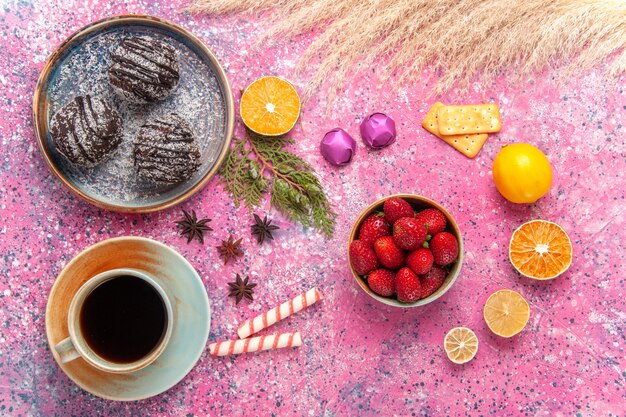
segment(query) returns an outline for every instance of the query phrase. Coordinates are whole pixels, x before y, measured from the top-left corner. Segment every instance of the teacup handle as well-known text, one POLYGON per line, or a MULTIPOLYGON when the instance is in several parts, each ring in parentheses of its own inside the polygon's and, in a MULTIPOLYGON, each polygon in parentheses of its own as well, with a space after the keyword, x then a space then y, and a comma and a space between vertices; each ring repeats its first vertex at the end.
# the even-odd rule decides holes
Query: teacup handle
POLYGON ((79 352, 75 348, 72 342, 70 336, 54 346, 55 350, 56 350, 60 357, 61 363, 66 363, 71 361, 80 357, 79 352))

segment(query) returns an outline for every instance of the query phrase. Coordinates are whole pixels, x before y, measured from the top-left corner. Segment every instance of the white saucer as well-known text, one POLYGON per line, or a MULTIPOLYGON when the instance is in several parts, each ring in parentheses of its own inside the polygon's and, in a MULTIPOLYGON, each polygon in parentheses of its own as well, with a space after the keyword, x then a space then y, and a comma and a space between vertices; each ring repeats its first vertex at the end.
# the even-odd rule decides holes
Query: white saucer
POLYGON ((46 329, 49 345, 55 359, 61 368, 78 386, 99 397, 121 401, 139 400, 162 393, 182 380, 197 362, 205 349, 210 327, 210 307, 205 287, 199 275, 188 261, 177 252, 163 244, 150 239, 135 237, 121 237, 103 241, 88 248, 75 257, 60 273, 51 290, 46 311, 46 329), (172 336, 167 347, 155 362, 143 369, 127 374, 111 374, 96 369, 80 358, 65 364, 60 363, 59 357, 53 346, 68 336, 67 315, 72 296, 85 281, 101 272, 122 267, 143 270, 153 276, 173 297, 174 323, 172 336))

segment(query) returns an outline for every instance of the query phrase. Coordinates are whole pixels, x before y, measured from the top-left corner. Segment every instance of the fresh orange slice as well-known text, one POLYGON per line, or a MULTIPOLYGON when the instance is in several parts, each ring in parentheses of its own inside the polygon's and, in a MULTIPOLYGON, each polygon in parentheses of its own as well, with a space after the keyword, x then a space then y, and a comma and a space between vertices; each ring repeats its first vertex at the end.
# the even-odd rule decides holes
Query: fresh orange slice
POLYGON ((508 338, 513 336, 522 331, 529 320, 530 310, 528 303, 519 293, 507 289, 503 289, 495 292, 488 298, 484 306, 483 313, 484 319, 491 331, 497 335, 508 338))
POLYGON ((300 114, 301 104, 298 94, 293 85, 281 78, 273 76, 267 76, 259 79, 250 84, 243 93, 240 104, 240 111, 243 122, 249 129, 258 134, 266 136, 277 136, 285 134, 293 128, 300 114))
POLYGON ((566 232, 557 224, 543 220, 534 220, 524 224, 514 231, 509 246, 509 258, 516 270, 525 276, 534 279, 543 280, 555 278, 567 270, 572 262, 572 244, 566 232))
POLYGON ((444 349, 446 352, 449 359, 456 364, 463 364, 474 358, 478 349, 478 339, 475 333, 471 329, 464 327, 457 327, 450 330, 446 335, 444 339, 444 349))

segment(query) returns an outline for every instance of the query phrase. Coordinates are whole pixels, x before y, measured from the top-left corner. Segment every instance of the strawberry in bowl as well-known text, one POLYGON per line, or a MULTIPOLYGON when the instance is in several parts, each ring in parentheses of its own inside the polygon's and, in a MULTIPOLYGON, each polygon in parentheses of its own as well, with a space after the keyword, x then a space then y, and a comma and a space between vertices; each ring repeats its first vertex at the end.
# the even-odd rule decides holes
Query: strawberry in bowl
POLYGON ((401 307, 414 307, 428 304, 441 296, 452 286, 459 274, 463 258, 463 243, 459 228, 452 216, 439 204, 422 196, 409 194, 399 194, 382 198, 365 209, 354 224, 350 234, 348 246, 349 261, 352 274, 359 286, 372 297, 386 304, 401 307))

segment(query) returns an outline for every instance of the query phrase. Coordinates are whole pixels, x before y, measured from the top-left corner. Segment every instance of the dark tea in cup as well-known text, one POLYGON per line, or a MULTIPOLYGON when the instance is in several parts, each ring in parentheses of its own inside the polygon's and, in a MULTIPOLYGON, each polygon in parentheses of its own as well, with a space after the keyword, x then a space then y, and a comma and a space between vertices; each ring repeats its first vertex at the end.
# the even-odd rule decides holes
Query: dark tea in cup
POLYGON ((159 293, 149 282, 136 276, 122 275, 102 282, 87 295, 80 311, 80 324, 81 332, 88 346, 99 356, 108 361, 118 363, 129 363, 137 361, 147 355, 160 344, 167 328, 167 312, 163 299, 159 293))
POLYGON ((118 373, 135 372, 149 365, 156 360, 168 345, 172 333, 174 317, 171 302, 166 289, 159 280, 142 271, 129 268, 121 268, 103 272, 89 279, 78 290, 71 301, 68 316, 69 337, 56 344, 54 348, 63 364, 81 357, 94 367, 107 372, 118 373))

